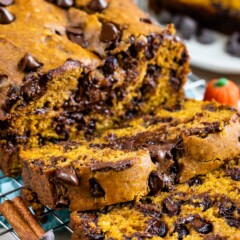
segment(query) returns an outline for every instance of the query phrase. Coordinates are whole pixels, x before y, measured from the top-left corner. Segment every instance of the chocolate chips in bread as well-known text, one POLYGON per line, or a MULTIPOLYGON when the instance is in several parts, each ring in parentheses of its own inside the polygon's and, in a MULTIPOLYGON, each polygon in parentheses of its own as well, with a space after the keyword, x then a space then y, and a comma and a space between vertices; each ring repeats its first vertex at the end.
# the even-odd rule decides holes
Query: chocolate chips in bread
POLYGON ((172 24, 165 28, 153 25, 147 15, 139 10, 132 0, 116 1, 55 1, 31 0, 27 2, 23 0, 17 0, 0 9, 5 13, 0 15, 0 46, 1 50, 0 63, 0 135, 1 143, 0 150, 2 158, 0 164, 1 169, 8 175, 18 174, 21 170, 21 164, 18 157, 19 146, 30 147, 36 147, 50 141, 61 141, 83 136, 92 136, 94 132, 111 127, 139 112, 148 112, 158 105, 163 104, 173 105, 183 98, 183 87, 188 71, 188 56, 185 46, 175 35, 175 31, 172 24))
POLYGON ((106 205, 137 199, 144 195, 154 195, 161 191, 169 191, 178 183, 187 181, 198 175, 206 174, 210 171, 218 168, 230 159, 239 154, 238 132, 239 128, 238 116, 235 110, 215 103, 192 101, 186 101, 182 106, 176 106, 175 111, 164 108, 160 108, 151 115, 136 118, 128 122, 121 128, 108 130, 89 142, 68 142, 27 150, 22 150, 20 155, 23 161, 23 178, 26 188, 35 192, 41 202, 54 208, 70 205, 71 210, 80 211, 101 208, 106 205))
POLYGON ((22 152, 21 156, 23 160, 23 179, 26 188, 31 190, 37 194, 38 199, 43 204, 55 209, 69 206, 71 210, 79 210, 100 209, 107 205, 138 199, 142 196, 146 196, 151 188, 158 192, 162 186, 157 184, 162 182, 157 175, 153 175, 156 171, 156 167, 153 163, 147 150, 126 151, 116 150, 105 148, 101 149, 96 147, 91 147, 91 145, 85 142, 67 142, 54 145, 50 144, 41 148, 35 148, 22 152), (149 181, 154 183, 149 186, 149 181))
POLYGON ((163 192, 156 196, 143 198, 138 202, 131 202, 108 207, 101 211, 89 212, 73 212, 71 215, 71 226, 74 232, 72 239, 112 239, 116 240, 125 239, 170 239, 174 240, 181 239, 229 239, 234 240, 240 238, 240 204, 239 200, 240 182, 228 176, 226 169, 231 168, 240 170, 239 160, 232 160, 225 166, 219 169, 209 173, 205 176, 201 175, 197 176, 189 182, 175 186, 175 188, 169 192, 163 192))

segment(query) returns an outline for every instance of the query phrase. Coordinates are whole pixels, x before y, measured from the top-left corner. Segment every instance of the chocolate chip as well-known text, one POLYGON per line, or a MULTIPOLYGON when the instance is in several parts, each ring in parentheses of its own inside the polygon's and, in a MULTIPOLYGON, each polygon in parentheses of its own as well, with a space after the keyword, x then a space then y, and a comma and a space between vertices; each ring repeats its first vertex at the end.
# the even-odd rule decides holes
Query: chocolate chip
POLYGON ((14 2, 14 0, 0 0, 0 6, 5 6, 12 5, 14 2))
POLYGON ((162 189, 164 184, 163 185, 163 181, 160 178, 157 172, 153 171, 150 175, 148 180, 148 184, 150 189, 150 193, 148 194, 152 195, 156 194, 158 192, 162 189))
POLYGON ((150 203, 138 203, 135 208, 139 211, 143 213, 148 216, 152 216, 158 218, 160 218, 162 214, 161 208, 157 205, 150 203))
POLYGON ((176 14, 177 15, 173 15, 170 23, 173 23, 176 29, 178 29, 180 25, 181 20, 182 22, 183 16, 182 15, 176 14))
POLYGON ((91 167, 91 171, 94 172, 101 171, 103 172, 111 170, 117 171, 121 171, 130 168, 133 164, 134 163, 130 160, 121 160, 123 161, 115 162, 116 163, 108 162, 99 162, 94 163, 91 167))
POLYGON ((146 232, 147 232, 153 235, 154 236, 156 236, 165 237, 168 231, 168 227, 167 226, 164 222, 159 220, 155 218, 151 219, 150 219, 149 223, 148 221, 148 227, 147 225, 146 232))
POLYGON ((107 4, 106 0, 91 0, 89 4, 88 3, 88 8, 93 11, 96 12, 100 12, 107 8, 108 4, 107 4))
POLYGON ((206 44, 211 44, 215 42, 215 40, 216 40, 214 35, 212 31, 208 29, 203 29, 199 30, 199 31, 197 35, 197 40, 199 43, 206 44))
POLYGON ((179 32, 183 38, 188 40, 196 33, 197 29, 197 22, 191 18, 187 16, 183 16, 178 24, 178 26, 177 28, 179 32))
POLYGON ((146 18, 140 18, 140 22, 143 22, 148 24, 152 24, 152 21, 150 19, 146 18))
POLYGON ((13 14, 11 13, 6 9, 2 7, 0 7, 0 24, 9 24, 15 20, 15 18, 13 14))
POLYGON ((205 238, 205 240, 226 240, 225 236, 224 238, 220 236, 217 234, 210 234, 212 235, 207 235, 205 238))
POLYGON ((203 183, 202 179, 199 177, 195 177, 191 179, 187 182, 190 187, 194 185, 202 185, 203 183))
POLYGON ((0 74, 0 88, 3 87, 4 87, 8 80, 8 76, 5 74, 0 74))
POLYGON ((172 89, 176 92, 179 91, 179 90, 181 86, 181 80, 175 77, 170 76, 169 80, 169 84, 172 89))
POLYGON ((172 16, 170 12, 165 10, 164 10, 162 11, 161 11, 159 15, 157 17, 158 21, 163 24, 168 24, 172 22, 172 16))
POLYGON ((178 233, 178 239, 181 240, 186 236, 189 235, 189 231, 187 227, 186 226, 181 224, 182 225, 176 225, 174 229, 175 230, 173 231, 178 233))
POLYGON ((7 94, 7 97, 5 107, 6 111, 9 112, 14 104, 20 99, 20 87, 18 85, 14 85, 12 86, 11 86, 7 94))
POLYGON ((189 203, 194 206, 197 207, 202 207, 203 211, 205 211, 210 208, 211 204, 211 200, 209 196, 206 194, 204 195, 196 195, 191 198, 190 197, 189 203))
POLYGON ((43 66, 43 64, 37 61, 30 53, 26 53, 22 59, 21 60, 18 66, 19 66, 20 69, 25 72, 33 71, 42 66, 43 66))
POLYGON ((61 180, 65 183, 75 186, 79 186, 79 181, 76 173, 74 169, 73 168, 73 167, 69 168, 58 168, 57 171, 57 178, 61 180))
POLYGON ((231 177, 232 179, 236 181, 240 181, 240 168, 231 168, 226 170, 226 175, 231 177))
POLYGON ((212 224, 204 220, 199 217, 195 217, 191 223, 191 224, 195 231, 197 231, 197 232, 202 234, 206 234, 210 233, 213 229, 213 228, 212 224))
POLYGON ((229 218, 226 220, 228 225, 232 227, 234 227, 238 229, 240 228, 240 218, 237 219, 232 217, 230 218, 229 218))
POLYGON ((118 29, 113 23, 103 23, 101 32, 100 36, 100 40, 103 42, 108 43, 114 42, 119 39, 120 33, 118 29))
POLYGON ((219 208, 219 215, 226 218, 233 216, 234 211, 236 210, 236 206, 235 203, 234 203, 229 199, 224 197, 222 198, 221 198, 217 204, 219 208))
POLYGON ((169 215, 170 216, 178 215, 179 214, 181 209, 179 203, 174 201, 169 197, 168 197, 164 199, 162 204, 163 206, 163 212, 169 215))
POLYGON ((114 73, 117 70, 118 66, 118 61, 115 57, 111 56, 109 56, 105 61, 105 63, 103 67, 103 70, 106 75, 110 74, 109 75, 114 73))
POLYGON ((91 195, 95 198, 104 197, 105 195, 105 193, 103 189, 99 183, 93 178, 89 180, 91 195))
POLYGON ((230 54, 237 57, 240 57, 240 32, 236 32, 232 34, 229 39, 226 46, 226 51, 230 54))
POLYGON ((56 3, 59 7, 64 8, 68 8, 73 6, 74 4, 74 0, 56 0, 56 3))

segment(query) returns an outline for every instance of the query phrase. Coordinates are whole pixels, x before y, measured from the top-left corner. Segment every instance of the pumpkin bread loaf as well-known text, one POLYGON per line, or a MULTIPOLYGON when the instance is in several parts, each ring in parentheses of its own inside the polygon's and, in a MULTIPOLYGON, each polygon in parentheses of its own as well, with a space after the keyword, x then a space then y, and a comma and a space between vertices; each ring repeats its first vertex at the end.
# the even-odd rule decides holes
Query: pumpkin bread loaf
POLYGON ((183 98, 183 88, 188 70, 188 55, 184 44, 175 35, 175 31, 172 25, 162 28, 153 24, 146 14, 139 10, 132 0, 74 1, 16 0, 0 8, 0 47, 1 51, 0 62, 0 151, 1 155, 0 168, 8 175, 18 174, 22 168, 19 159, 19 146, 34 147, 51 141, 72 139, 81 135, 89 136, 94 132, 111 127, 138 112, 149 112, 158 105, 164 104, 173 105, 183 98))
POLYGON ((197 20, 200 24, 202 26, 208 27, 219 30, 229 33, 239 30, 240 16, 240 2, 237 0, 193 0, 195 1, 189 0, 149 0, 150 7, 157 12, 165 9, 169 10, 172 14, 186 14, 197 20))
POLYGON ((238 141, 239 126, 238 117, 235 110, 215 103, 192 101, 186 101, 183 105, 174 107, 175 109, 160 108, 151 115, 136 118, 128 122, 121 128, 109 130, 89 142, 70 142, 47 145, 43 147, 20 151, 20 155, 23 162, 23 179, 25 183, 25 188, 35 193, 43 204, 54 208, 70 206, 70 209, 79 211, 102 208, 107 205, 119 202, 129 201, 133 199, 137 200, 142 196, 172 189, 178 182, 185 182, 197 175, 204 174, 219 167, 240 153, 240 145, 238 141))
POLYGON ((116 240, 130 239, 133 240, 150 239, 155 240, 160 239, 177 240, 181 239, 188 240, 236 240, 240 239, 240 203, 239 199, 240 189, 240 165, 239 160, 233 160, 221 168, 213 171, 204 176, 200 175, 193 178, 186 183, 177 185, 170 192, 164 192, 155 196, 142 198, 139 202, 131 202, 108 207, 101 211, 77 212, 72 212, 70 225, 74 232, 71 240, 109 239, 116 240))

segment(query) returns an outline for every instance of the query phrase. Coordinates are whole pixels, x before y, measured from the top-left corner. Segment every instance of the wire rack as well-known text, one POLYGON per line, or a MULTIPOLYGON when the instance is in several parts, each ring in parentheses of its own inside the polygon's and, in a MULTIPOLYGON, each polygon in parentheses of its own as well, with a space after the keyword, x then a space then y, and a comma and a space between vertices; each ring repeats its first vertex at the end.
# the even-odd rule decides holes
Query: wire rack
MULTIPOLYGON (((65 210, 55 211, 45 206, 45 211, 44 216, 48 219, 46 223, 41 225, 45 231, 52 229, 54 232, 57 240, 65 240, 70 239, 71 234, 73 232, 69 226, 69 211, 65 210)), ((0 170, 0 203, 8 199, 10 200, 17 196, 19 196, 23 187, 23 182, 21 177, 10 178, 3 175, 3 174, 0 170)), ((188 98, 194 98, 200 100, 202 99, 203 94, 205 87, 205 81, 196 76, 192 74, 189 77, 188 81, 185 86, 185 93, 188 98)), ((0 213, 0 240, 16 240, 14 239, 20 240, 17 234, 13 229, 6 221, 3 216, 2 217, 0 213)))
MULTIPOLYGON (((42 224, 42 226, 46 232, 52 228, 55 234, 56 239, 63 239, 65 240, 70 238, 72 231, 68 225, 69 223, 69 214, 68 210, 55 211, 47 207, 45 207, 44 213, 43 217, 47 217, 47 222, 42 224)), ((15 196, 19 196, 22 188, 23 188, 23 183, 21 177, 11 178, 4 176, 2 172, 0 172, 0 203, 8 199, 9 200, 13 199, 15 196)), ((0 239, 8 240, 13 239, 21 240, 20 239, 17 234, 13 229, 6 221, 2 215, 0 215, 0 239)))

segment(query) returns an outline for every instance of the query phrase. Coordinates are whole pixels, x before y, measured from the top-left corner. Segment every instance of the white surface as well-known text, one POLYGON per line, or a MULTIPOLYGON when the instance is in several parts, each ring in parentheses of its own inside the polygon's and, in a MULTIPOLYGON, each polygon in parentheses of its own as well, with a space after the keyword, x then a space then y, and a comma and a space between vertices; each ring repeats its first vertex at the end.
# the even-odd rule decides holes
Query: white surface
POLYGON ((236 57, 234 57, 225 52, 226 43, 228 38, 228 37, 224 35, 219 33, 213 32, 216 38, 216 41, 212 44, 208 45, 204 45, 197 42, 195 38, 189 41, 185 41, 186 44, 190 55, 191 61, 191 65, 207 70, 208 70, 220 73, 231 74, 239 74, 240 72, 240 58, 236 57))

